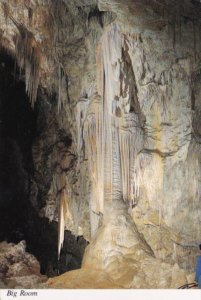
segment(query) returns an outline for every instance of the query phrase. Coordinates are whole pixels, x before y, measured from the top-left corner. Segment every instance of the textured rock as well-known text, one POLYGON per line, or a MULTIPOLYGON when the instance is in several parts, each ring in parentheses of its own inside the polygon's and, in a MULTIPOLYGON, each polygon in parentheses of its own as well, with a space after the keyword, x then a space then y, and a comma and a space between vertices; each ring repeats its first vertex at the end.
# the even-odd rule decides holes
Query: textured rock
POLYGON ((62 275, 52 279, 48 279, 47 283, 43 284, 42 287, 49 288, 66 288, 66 289, 70 288, 87 289, 93 288, 102 289, 100 288, 109 289, 116 289, 121 288, 118 284, 114 283, 108 275, 108 274, 103 271, 97 270, 90 270, 80 269, 82 270, 77 270, 68 272, 62 275))
POLYGON ((174 262, 177 258, 171 257, 172 253, 172 249, 168 250, 167 246, 172 246, 170 240, 166 240, 171 233, 164 235, 165 230, 160 234, 156 234, 157 238, 163 237, 166 244, 164 245, 162 238, 161 240, 156 242, 152 236, 152 234, 149 240, 146 235, 139 234, 130 217, 117 202, 116 204, 107 215, 103 219, 103 223, 93 240, 87 248, 85 254, 83 261, 82 268, 92 270, 97 268, 107 272, 112 281, 124 288, 155 288, 156 286, 159 288, 177 288, 183 284, 187 283, 186 272, 174 262), (152 250, 149 245, 153 245, 154 253, 152 250), (160 248, 155 249, 158 245, 160 248), (146 241, 150 244, 148 245, 146 241))
POLYGON ((0 277, 2 281, 2 287, 9 288, 33 288, 37 285, 47 280, 47 277, 40 274, 40 267, 39 263, 36 258, 32 255, 26 252, 26 245, 25 241, 22 241, 16 245, 11 243, 4 242, 0 243, 0 277))

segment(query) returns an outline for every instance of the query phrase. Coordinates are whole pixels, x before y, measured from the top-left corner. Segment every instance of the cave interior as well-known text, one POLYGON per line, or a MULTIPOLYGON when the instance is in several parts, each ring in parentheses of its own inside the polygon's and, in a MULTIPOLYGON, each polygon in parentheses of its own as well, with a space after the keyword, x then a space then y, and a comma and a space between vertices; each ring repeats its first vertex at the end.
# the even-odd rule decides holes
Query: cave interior
POLYGON ((87 243, 83 237, 77 238, 69 231, 65 231, 64 243, 59 259, 57 259, 58 231, 58 227, 57 222, 51 222, 46 218, 40 218, 37 211, 29 200, 31 189, 31 182, 33 177, 34 171, 32 156, 32 143, 39 133, 37 127, 38 101, 32 109, 28 96, 26 93, 23 70, 20 70, 14 58, 3 49, 1 49, 0 54, 0 229, 0 242, 5 241, 9 243, 18 243, 24 239, 26 242, 26 250, 34 255, 40 261, 41 273, 49 277, 58 275, 70 270, 80 268, 83 254, 87 243))

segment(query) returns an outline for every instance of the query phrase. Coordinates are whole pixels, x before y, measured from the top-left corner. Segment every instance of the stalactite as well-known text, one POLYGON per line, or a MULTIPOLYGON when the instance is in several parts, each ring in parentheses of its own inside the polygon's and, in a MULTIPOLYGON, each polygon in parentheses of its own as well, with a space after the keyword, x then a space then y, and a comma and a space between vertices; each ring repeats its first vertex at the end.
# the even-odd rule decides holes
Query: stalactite
POLYGON ((103 154, 104 156, 103 161, 104 183, 104 200, 109 201, 120 198, 121 192, 120 166, 119 155, 119 146, 115 137, 118 135, 118 129, 115 125, 113 111, 113 102, 115 98, 115 93, 119 91, 119 80, 120 76, 119 61, 121 61, 122 49, 122 37, 116 24, 111 31, 105 34, 103 38, 102 45, 102 58, 104 71, 102 80, 104 89, 102 92, 103 102, 103 154), (112 66, 116 64, 116 69, 112 66))
POLYGON ((64 240, 65 226, 65 213, 64 209, 65 205, 65 193, 62 193, 60 201, 59 219, 59 223, 58 238, 58 259, 59 261, 60 254, 63 244, 64 240))
POLYGON ((92 183, 92 194, 91 199, 92 199, 91 203, 92 209, 95 213, 103 212, 103 164, 102 166, 103 161, 102 144, 103 143, 102 138, 102 108, 101 104, 100 99, 95 99, 95 100, 90 107, 88 111, 88 115, 85 121, 84 128, 84 138, 86 145, 88 145, 89 168, 91 173, 92 183))
POLYGON ((19 33, 19 34, 16 39, 16 58, 20 67, 25 69, 26 89, 26 91, 29 97, 30 97, 30 101, 33 108, 37 98, 37 92, 39 83, 40 75, 40 69, 41 53, 38 45, 32 33, 27 30, 24 26, 16 21, 13 17, 14 16, 9 15, 10 18, 18 29, 19 33))
POLYGON ((133 113, 125 115, 123 119, 119 128, 119 137, 120 157, 121 167, 122 181, 123 197, 124 201, 127 201, 131 203, 131 205, 135 205, 136 202, 139 196, 139 182, 136 171, 134 171, 135 162, 138 152, 142 146, 143 140, 143 134, 139 124, 138 116, 133 113))
MULTIPOLYGON (((105 73, 105 97, 104 120, 105 124, 104 131, 107 138, 105 147, 109 157, 110 163, 105 159, 104 180, 112 183, 111 189, 109 193, 112 199, 119 199, 123 197, 124 200, 134 204, 138 188, 136 182, 134 182, 134 169, 135 157, 141 146, 142 142, 142 131, 140 125, 140 115, 139 108, 137 104, 137 89, 133 87, 135 84, 135 77, 132 82, 131 77, 133 77, 133 72, 129 58, 128 47, 125 43, 124 38, 121 34, 118 27, 114 26, 113 30, 108 34, 107 41, 104 41, 104 45, 103 53, 103 57, 105 73), (131 108, 131 103, 133 98, 135 99, 133 108, 137 113, 130 112, 131 108), (106 179, 107 173, 111 175, 111 169, 113 174, 106 179), (108 134, 108 129, 112 131, 108 134), (115 48, 115 52, 111 50, 115 48), (117 68, 113 68, 115 64, 117 68), (129 80, 128 82, 127 76, 129 76, 129 80)), ((107 199, 108 194, 105 194, 105 198, 107 199)))
POLYGON ((58 258, 59 260, 61 250, 63 246, 66 224, 70 221, 68 220, 72 221, 72 215, 70 210, 69 207, 70 191, 68 186, 66 184, 66 187, 62 189, 61 193, 60 191, 59 208, 59 219, 58 238, 58 258))
POLYGON ((53 179, 51 188, 55 197, 56 197, 59 204, 59 210, 58 221, 59 219, 58 228, 58 258, 59 260, 61 250, 63 245, 64 238, 65 232, 65 228, 68 228, 73 233, 76 235, 79 231, 79 225, 74 223, 77 219, 79 223, 79 215, 73 214, 73 209, 71 204, 76 202, 72 200, 72 192, 71 188, 72 184, 70 183, 68 178, 64 173, 60 174, 57 174, 53 176, 53 179))
MULTIPOLYGON (((115 23, 104 35, 97 53, 98 75, 98 88, 100 100, 94 99, 85 112, 83 135, 84 143, 87 149, 89 160, 89 166, 92 185, 91 200, 91 211, 98 215, 104 212, 105 203, 116 200, 121 201, 122 199, 134 205, 139 194, 139 183, 138 178, 134 173, 134 166, 137 153, 141 147, 143 138, 140 123, 141 116, 139 110, 139 104, 137 104, 137 95, 132 93, 137 93, 137 88, 133 87, 135 79, 133 73, 131 62, 129 59, 128 46, 125 44, 124 37, 115 23), (131 101, 134 110, 136 113, 130 112, 131 108, 131 101), (129 78, 132 77, 133 81, 129 78)), ((91 228, 96 226, 97 219, 92 219, 91 228)))

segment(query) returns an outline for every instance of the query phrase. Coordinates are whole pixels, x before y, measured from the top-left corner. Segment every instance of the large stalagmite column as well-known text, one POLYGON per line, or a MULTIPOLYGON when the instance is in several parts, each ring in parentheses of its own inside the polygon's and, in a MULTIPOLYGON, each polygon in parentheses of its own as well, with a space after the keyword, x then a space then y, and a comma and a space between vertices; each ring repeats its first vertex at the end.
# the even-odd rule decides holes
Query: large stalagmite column
POLYGON ((138 187, 134 171, 134 162, 137 149, 141 148, 142 140, 142 131, 140 121, 140 115, 137 109, 137 91, 135 87, 135 77, 132 68, 129 55, 127 42, 118 25, 114 24, 108 28, 101 39, 100 43, 97 50, 97 91, 100 98, 99 101, 95 98, 88 111, 84 129, 84 136, 85 142, 89 155, 89 165, 91 173, 92 189, 92 203, 97 203, 92 208, 97 213, 104 213, 104 207, 110 202, 116 200, 123 200, 134 204, 138 195, 138 187))

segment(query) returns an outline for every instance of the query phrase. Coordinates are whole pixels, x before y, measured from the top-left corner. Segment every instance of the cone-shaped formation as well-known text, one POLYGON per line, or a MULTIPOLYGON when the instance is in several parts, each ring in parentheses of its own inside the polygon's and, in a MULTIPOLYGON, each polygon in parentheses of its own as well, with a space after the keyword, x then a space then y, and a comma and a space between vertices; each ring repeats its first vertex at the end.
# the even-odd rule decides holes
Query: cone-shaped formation
POLYGON ((19 32, 19 35, 17 35, 16 40, 16 58, 20 68, 25 69, 25 75, 26 91, 30 99, 30 100, 32 107, 33 107, 37 97, 37 92, 39 83, 40 75, 40 65, 41 55, 38 44, 37 43, 32 33, 27 30, 23 25, 17 22, 13 16, 9 16, 10 18, 16 26, 19 32))

